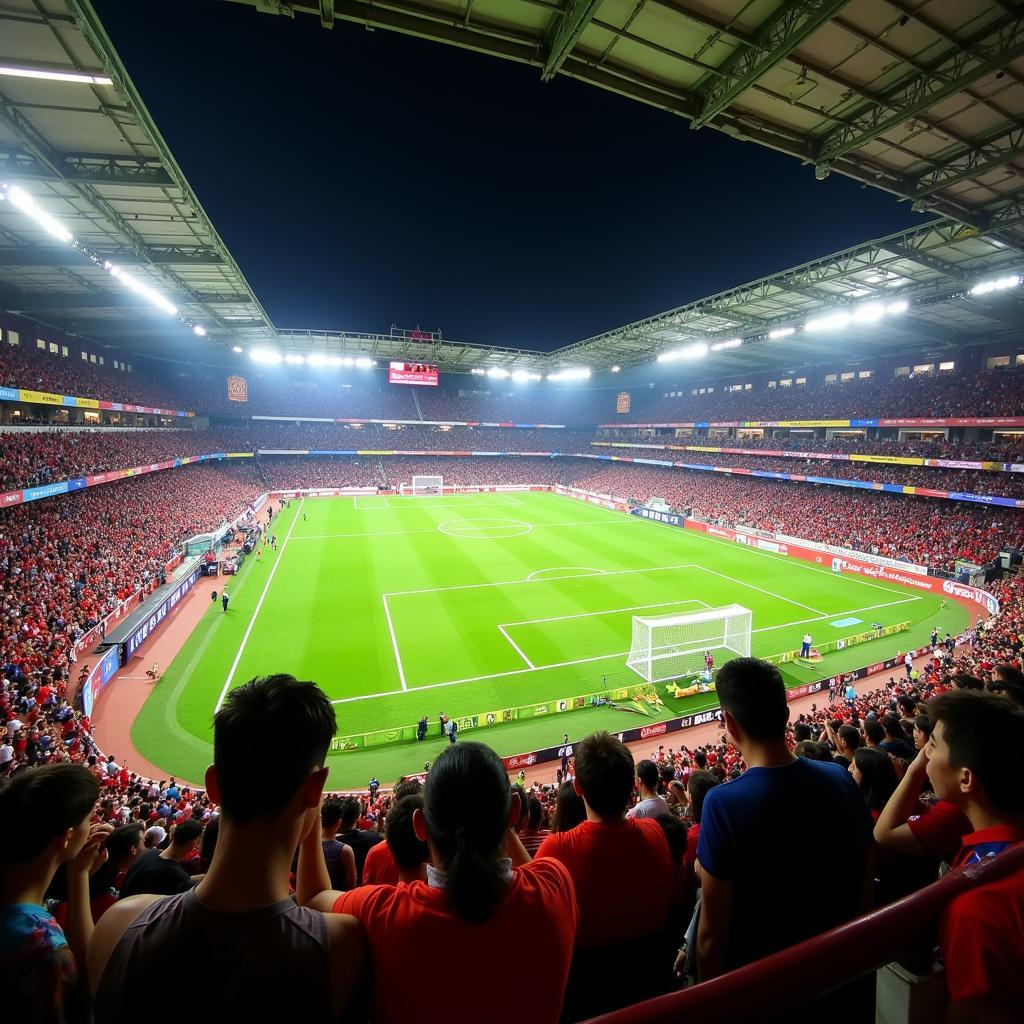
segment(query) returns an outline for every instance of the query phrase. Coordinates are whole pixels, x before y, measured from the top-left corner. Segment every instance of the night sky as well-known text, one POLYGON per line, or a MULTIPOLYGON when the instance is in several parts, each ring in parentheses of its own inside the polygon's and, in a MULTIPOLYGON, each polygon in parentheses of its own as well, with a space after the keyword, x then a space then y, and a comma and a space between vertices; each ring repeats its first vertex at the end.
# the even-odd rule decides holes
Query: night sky
POLYGON ((243 5, 177 0, 171 14, 165 0, 94 0, 98 11, 153 118, 221 235, 277 327, 387 331, 391 325, 441 330, 451 340, 550 349, 860 242, 922 221, 892 197, 834 174, 823 183, 795 160, 707 129, 694 133, 683 119, 566 78, 543 84, 538 69, 339 20, 329 33, 312 16, 288 20, 243 5))

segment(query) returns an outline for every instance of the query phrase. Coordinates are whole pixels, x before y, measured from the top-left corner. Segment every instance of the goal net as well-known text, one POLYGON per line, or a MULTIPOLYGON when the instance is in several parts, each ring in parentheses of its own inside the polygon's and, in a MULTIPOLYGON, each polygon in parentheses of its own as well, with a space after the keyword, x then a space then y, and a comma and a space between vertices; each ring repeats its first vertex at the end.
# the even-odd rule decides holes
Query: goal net
POLYGON ((443 490, 443 477, 440 475, 413 475, 411 488, 407 491, 403 488, 403 493, 410 493, 414 495, 441 495, 443 490))
POLYGON ((692 613, 651 617, 633 616, 631 649, 627 661, 628 667, 651 683, 697 674, 705 668, 705 654, 725 650, 743 658, 750 655, 752 613, 748 608, 734 604, 692 613))

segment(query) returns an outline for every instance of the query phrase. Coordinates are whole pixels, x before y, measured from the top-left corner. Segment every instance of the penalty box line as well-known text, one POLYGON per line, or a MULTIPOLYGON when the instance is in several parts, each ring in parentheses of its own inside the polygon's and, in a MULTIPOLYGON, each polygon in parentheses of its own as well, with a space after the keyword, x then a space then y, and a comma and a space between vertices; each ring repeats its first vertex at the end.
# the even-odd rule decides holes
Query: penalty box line
MULTIPOLYGON (((617 652, 564 662, 458 679, 412 687, 406 690, 393 690, 331 700, 332 705, 344 704, 396 695, 405 692, 410 694, 467 683, 507 677, 512 677, 557 668, 608 660, 612 658, 627 657, 629 652, 617 652)), ((894 601, 857 608, 832 612, 801 620, 753 629, 752 634, 772 631, 821 621, 830 618, 915 602, 922 600, 921 596, 916 595, 894 601)))

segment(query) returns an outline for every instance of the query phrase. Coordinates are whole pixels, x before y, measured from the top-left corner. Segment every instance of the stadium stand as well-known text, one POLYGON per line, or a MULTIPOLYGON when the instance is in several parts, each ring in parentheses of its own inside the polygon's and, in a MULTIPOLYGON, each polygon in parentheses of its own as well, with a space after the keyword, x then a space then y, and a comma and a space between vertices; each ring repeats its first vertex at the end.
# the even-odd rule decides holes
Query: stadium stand
POLYGON ((155 407, 186 410, 192 407, 182 404, 188 400, 177 391, 140 373, 123 371, 77 358, 76 352, 64 357, 28 347, 28 343, 16 347, 6 344, 0 346, 0 385, 25 389, 155 407))

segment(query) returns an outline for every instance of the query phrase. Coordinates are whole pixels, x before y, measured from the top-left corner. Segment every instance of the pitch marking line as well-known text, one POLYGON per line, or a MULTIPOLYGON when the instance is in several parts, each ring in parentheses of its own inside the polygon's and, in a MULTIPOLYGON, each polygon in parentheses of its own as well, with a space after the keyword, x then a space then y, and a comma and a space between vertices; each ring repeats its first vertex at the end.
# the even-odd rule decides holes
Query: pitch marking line
POLYGON ((510 628, 516 626, 599 616, 630 611, 641 610, 650 608, 675 607, 683 605, 697 604, 706 609, 712 607, 697 599, 680 599, 682 600, 609 609, 591 612, 549 617, 501 624, 498 628, 506 627, 510 628))
POLYGON ((354 510, 366 512, 388 510, 391 508, 387 495, 363 495, 364 501, 370 499, 379 501, 383 498, 384 505, 361 509, 358 504, 359 500, 359 496, 357 494, 354 498, 354 510))
POLYGON ((215 706, 215 713, 220 709, 231 683, 254 626, 255 622, 279 565, 296 524, 299 521, 305 499, 303 496, 300 503, 275 561, 274 561, 252 615, 215 706))
POLYGON ((522 650, 516 642, 511 638, 503 625, 499 624, 497 628, 512 647, 520 656, 527 666, 531 669, 537 669, 533 663, 522 650))
POLYGON ((578 575, 584 576, 604 575, 608 571, 589 567, 565 566, 557 566, 544 569, 540 569, 530 573, 526 578, 526 581, 533 582, 540 581, 540 574, 548 572, 563 570, 575 570, 571 577, 554 577, 557 578, 573 578, 578 575))
MULTIPOLYGON (((530 583, 545 582, 580 578, 577 573, 565 576, 555 576, 540 580, 529 578, 495 582, 457 585, 448 587, 426 588, 395 592, 388 592, 388 597, 445 592, 450 591, 519 585, 530 583)), ((691 563, 682 563, 675 565, 603 572, 601 576, 615 576, 642 573, 650 573, 691 568, 701 568, 691 563)))
MULTIPOLYGON (((554 668, 559 668, 629 656, 629 651, 601 655, 542 666, 532 669, 526 668, 412 687, 408 692, 413 693, 472 682, 521 675, 554 668)), ((816 616, 811 618, 754 629, 752 633, 767 632, 817 622, 835 616, 871 611, 881 608, 915 602, 921 600, 921 596, 911 596, 900 600, 816 616)), ((332 700, 332 704, 342 704, 390 696, 403 692, 399 690, 387 691, 332 700)))
MULTIPOLYGON (((411 530, 365 531, 319 535, 301 535, 294 538, 296 542, 314 540, 318 541, 336 539, 389 536, 405 536, 419 534, 436 534, 439 528, 435 525, 429 528, 411 530)), ((625 525, 628 520, 616 520, 611 522, 536 523, 528 524, 534 530, 547 529, 588 527, 618 525, 625 525)), ((479 538, 459 538, 455 535, 447 534, 455 539, 481 539, 479 538)))
POLYGON ((407 691, 407 686, 403 666, 390 611, 388 603, 388 594, 382 594, 383 606, 392 643, 397 669, 402 691, 407 691))
POLYGON ((729 581, 737 585, 749 588, 776 599, 793 605, 815 613, 817 615, 825 616, 830 613, 825 613, 818 609, 788 598, 758 586, 728 575, 709 569, 706 567, 702 567, 703 571, 729 581))

